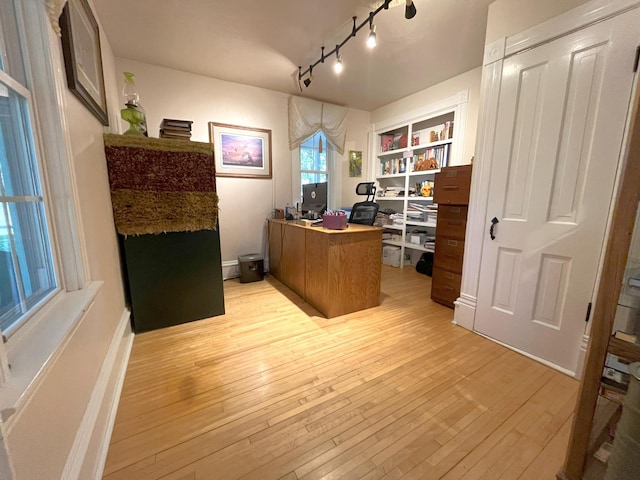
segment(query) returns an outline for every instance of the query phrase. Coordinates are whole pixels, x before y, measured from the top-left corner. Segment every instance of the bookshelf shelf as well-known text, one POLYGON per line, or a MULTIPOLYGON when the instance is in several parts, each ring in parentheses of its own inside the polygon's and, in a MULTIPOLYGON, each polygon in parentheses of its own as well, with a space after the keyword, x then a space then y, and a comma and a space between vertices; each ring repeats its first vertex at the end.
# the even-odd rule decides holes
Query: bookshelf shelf
POLYGON ((619 339, 612 335, 609 339, 609 343, 608 352, 613 355, 615 355, 626 362, 630 363, 635 362, 640 362, 640 345, 632 343, 619 339))

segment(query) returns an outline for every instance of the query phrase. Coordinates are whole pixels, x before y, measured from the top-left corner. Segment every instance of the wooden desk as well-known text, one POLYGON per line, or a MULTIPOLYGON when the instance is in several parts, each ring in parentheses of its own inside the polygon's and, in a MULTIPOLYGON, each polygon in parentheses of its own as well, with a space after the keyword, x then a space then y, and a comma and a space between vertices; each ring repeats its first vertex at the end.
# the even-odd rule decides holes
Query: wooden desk
POLYGON ((276 220, 269 220, 268 226, 269 248, 269 270, 272 275, 299 295, 328 318, 350 313, 379 305, 381 273, 382 239, 382 228, 351 224, 344 230, 331 230, 320 227, 310 227, 299 224, 294 221, 276 220))

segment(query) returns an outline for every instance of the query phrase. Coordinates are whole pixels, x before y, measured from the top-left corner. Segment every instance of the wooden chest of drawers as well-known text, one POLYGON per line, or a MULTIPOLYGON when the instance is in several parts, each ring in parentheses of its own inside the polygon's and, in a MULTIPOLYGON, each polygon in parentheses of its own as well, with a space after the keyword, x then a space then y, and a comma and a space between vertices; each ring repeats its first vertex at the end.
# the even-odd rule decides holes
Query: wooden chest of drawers
POLYGON ((460 294, 460 289, 465 237, 472 166, 466 165, 443 168, 440 173, 435 175, 434 202, 438 204, 438 213, 431 295, 433 301, 452 307, 460 294))

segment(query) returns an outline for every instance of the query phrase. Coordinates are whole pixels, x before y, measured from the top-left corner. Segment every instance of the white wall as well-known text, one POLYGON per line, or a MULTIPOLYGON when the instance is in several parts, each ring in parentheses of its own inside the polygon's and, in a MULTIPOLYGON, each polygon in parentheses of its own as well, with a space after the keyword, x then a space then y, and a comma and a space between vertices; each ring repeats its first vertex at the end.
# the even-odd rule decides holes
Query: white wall
POLYGON ((350 109, 347 119, 347 139, 343 156, 339 157, 341 178, 341 201, 338 206, 341 207, 350 207, 355 203, 364 200, 364 197, 356 195, 355 190, 358 183, 369 181, 373 178, 374 173, 370 171, 369 160, 369 151, 368 130, 370 122, 370 114, 367 112, 350 109), (349 177, 349 150, 362 151, 362 177, 349 177))
POLYGON ((489 6, 485 44, 491 43, 499 38, 513 35, 559 15, 571 9, 587 2, 587 0, 497 0, 489 6))
MULTIPOLYGON (((217 185, 220 201, 220 230, 222 257, 223 262, 236 260, 238 255, 256 252, 264 253, 265 236, 265 221, 274 207, 283 208, 287 202, 292 203, 292 174, 291 155, 288 145, 288 94, 229 82, 124 59, 116 58, 117 81, 122 78, 122 71, 133 71, 142 104, 146 112, 149 135, 158 137, 160 121, 164 118, 192 120, 192 141, 209 142, 208 121, 268 129, 272 130, 272 163, 273 179, 256 179, 217 177, 217 185)), ((348 114, 347 145, 354 145, 354 149, 366 149, 366 132, 369 121, 368 113, 350 109, 348 114)), ((355 183, 347 179, 342 184, 345 189, 352 184, 355 190, 355 183)), ((343 158, 338 157, 342 166, 347 160, 348 150, 343 158)), ((346 197, 338 202, 354 203, 353 199, 346 197)))
POLYGON ((371 123, 377 123, 441 101, 446 98, 453 96, 463 90, 469 90, 469 99, 467 111, 465 139, 462 152, 462 164, 468 164, 474 154, 478 114, 480 103, 480 84, 482 69, 479 67, 469 71, 409 96, 371 112, 371 123))
MULTIPOLYGON (((74 173, 77 180, 79 207, 83 227, 82 231, 87 247, 88 273, 90 280, 101 280, 105 282, 94 303, 62 349, 61 354, 50 368, 28 403, 11 420, 7 442, 18 480, 45 479, 59 479, 96 382, 108 349, 125 309, 120 263, 112 214, 102 135, 103 128, 99 121, 67 90, 64 100, 67 106, 64 112, 71 141, 74 173)), ((108 92, 113 96, 114 58, 107 40, 102 37, 103 59, 108 92)), ((61 53, 54 61, 55 68, 64 72, 61 53)), ((51 41, 59 45, 59 40, 51 30, 51 41)), ((112 103, 109 108, 116 108, 112 103)))

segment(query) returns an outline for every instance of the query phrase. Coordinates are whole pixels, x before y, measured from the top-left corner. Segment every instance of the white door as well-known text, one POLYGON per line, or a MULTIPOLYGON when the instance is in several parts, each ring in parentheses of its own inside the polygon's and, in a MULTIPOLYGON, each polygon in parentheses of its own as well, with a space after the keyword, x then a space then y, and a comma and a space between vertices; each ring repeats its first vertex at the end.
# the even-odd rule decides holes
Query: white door
POLYGON ((636 9, 504 60, 499 102, 487 214, 487 238, 493 217, 499 220, 494 229, 495 240, 484 238, 474 330, 570 371, 575 371, 588 305, 592 297, 614 185, 633 80, 633 65, 639 37, 640 14, 636 9))

